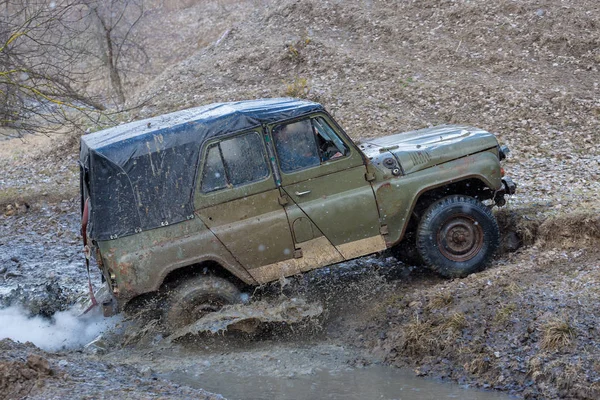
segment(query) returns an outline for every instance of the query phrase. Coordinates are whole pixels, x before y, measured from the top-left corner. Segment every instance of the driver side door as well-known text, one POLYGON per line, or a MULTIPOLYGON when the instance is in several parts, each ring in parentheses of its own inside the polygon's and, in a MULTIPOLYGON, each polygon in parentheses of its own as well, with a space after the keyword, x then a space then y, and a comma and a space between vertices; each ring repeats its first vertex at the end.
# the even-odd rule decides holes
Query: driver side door
POLYGON ((302 249, 304 242, 322 237, 334 248, 334 256, 339 256, 343 259, 349 259, 383 250, 387 247, 380 231, 379 213, 372 187, 365 177, 367 170, 362 154, 337 126, 327 114, 318 114, 274 125, 271 130, 281 178, 281 189, 290 202, 286 206, 295 246, 302 249))

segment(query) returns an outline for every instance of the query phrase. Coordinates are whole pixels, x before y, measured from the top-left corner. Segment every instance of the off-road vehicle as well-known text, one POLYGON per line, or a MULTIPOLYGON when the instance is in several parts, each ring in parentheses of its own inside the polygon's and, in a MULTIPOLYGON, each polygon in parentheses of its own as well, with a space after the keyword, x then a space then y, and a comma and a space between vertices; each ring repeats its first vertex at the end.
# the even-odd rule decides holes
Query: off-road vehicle
POLYGON ((84 241, 101 270, 109 296, 103 300, 106 313, 122 310, 131 301, 150 294, 170 293, 164 316, 169 324, 180 325, 213 308, 240 300, 240 286, 261 284, 295 274, 388 249, 415 249, 422 262, 445 277, 463 277, 486 266, 499 244, 499 228, 490 208, 503 205, 505 194, 513 194, 516 186, 505 176, 500 164, 509 149, 499 146, 494 134, 468 126, 448 125, 396 134, 355 144, 321 104, 295 99, 267 99, 214 104, 130 123, 82 136, 80 154, 84 241))

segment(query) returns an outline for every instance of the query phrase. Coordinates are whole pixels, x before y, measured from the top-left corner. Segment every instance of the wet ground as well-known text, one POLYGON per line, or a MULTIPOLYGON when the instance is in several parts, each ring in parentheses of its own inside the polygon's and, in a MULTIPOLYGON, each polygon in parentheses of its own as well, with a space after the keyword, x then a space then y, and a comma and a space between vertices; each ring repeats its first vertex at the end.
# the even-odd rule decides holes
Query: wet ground
MULTIPOLYGON (((71 364, 85 369, 90 362, 101 366, 120 365, 131 370, 131 379, 159 380, 170 385, 205 389, 235 399, 368 398, 395 399, 437 398, 498 399, 507 397, 499 394, 460 387, 451 383, 417 378, 412 371, 383 366, 365 351, 348 344, 343 340, 346 321, 358 315, 358 311, 391 288, 389 282, 412 281, 417 285, 432 285, 440 279, 434 276, 427 277, 389 256, 369 257, 318 270, 274 284, 263 286, 254 292, 251 304, 240 309, 230 308, 199 323, 193 335, 184 332, 165 338, 150 320, 132 320, 119 317, 106 321, 94 312, 83 318, 77 316, 78 302, 87 297, 87 277, 80 248, 78 225, 78 201, 72 200, 53 205, 45 204, 35 205, 16 215, 0 217, 0 263, 2 267, 0 301, 4 308, 0 313, 3 324, 14 325, 17 329, 0 328, 0 334, 21 341, 30 341, 52 352, 44 355, 47 359, 59 358, 55 366, 56 371, 68 371, 71 364), (238 332, 224 333, 232 314, 260 321, 258 329, 251 334, 238 332)), ((109 378, 106 385, 118 392, 123 389, 117 378, 113 383, 109 378)), ((99 285, 98 272, 92 271, 94 287, 99 285)))
MULTIPOLYGON (((347 366, 340 368, 335 361, 330 365, 316 367, 308 366, 303 372, 289 371, 286 376, 275 376, 256 371, 248 374, 244 371, 228 369, 224 371, 214 368, 176 370, 158 376, 189 386, 220 393, 231 400, 267 400, 271 399, 294 400, 331 399, 348 400, 380 399, 385 400, 426 400, 449 399, 480 400, 497 400, 513 398, 505 394, 494 392, 478 390, 450 383, 416 377, 412 371, 392 368, 380 364, 356 367, 347 366)), ((318 346, 326 352, 333 351, 325 346, 318 346)), ((269 355, 273 362, 280 361, 269 355)), ((284 369, 285 364, 278 367, 284 369)))
MULTIPOLYGON (((403 381, 404 371, 433 388, 441 378, 448 396, 467 397, 449 382, 499 390, 532 399, 600 399, 600 203, 599 91, 597 0, 561 1, 492 1, 462 2, 335 2, 241 2, 235 7, 228 1, 175 5, 154 9, 147 24, 152 51, 170 58, 149 67, 165 73, 144 75, 141 90, 130 89, 140 104, 150 98, 152 104, 123 118, 134 119, 216 101, 288 95, 306 97, 323 103, 353 138, 371 137, 443 123, 468 123, 493 131, 513 152, 503 165, 520 187, 506 208, 518 242, 526 247, 496 260, 490 268, 465 279, 443 280, 432 274, 404 267, 386 258, 369 258, 295 278, 256 292, 261 301, 287 301, 298 298, 322 308, 323 313, 303 324, 269 323, 259 336, 199 335, 169 343, 147 323, 133 335, 127 333, 128 322, 115 321, 116 335, 106 335, 84 350, 74 340, 98 320, 78 320, 68 309, 88 293, 78 232, 78 198, 78 192, 77 137, 65 146, 55 136, 16 145, 14 140, 1 143, 0 154, 0 307, 21 303, 21 309, 3 308, 0 327, 22 327, 11 335, 24 338, 23 332, 40 331, 54 338, 50 352, 0 339, 0 398, 88 398, 219 398, 173 381, 224 393, 233 398, 247 398, 252 390, 284 396, 278 389, 310 389, 309 382, 341 380, 347 388, 385 387, 384 381, 403 381), (378 362, 401 367, 366 373, 378 362), (180 64, 171 51, 174 36, 178 37, 180 64), (352 386, 368 375, 369 385, 352 386), (70 340, 56 333, 72 332, 70 340)), ((390 390, 398 398, 417 393, 415 382, 390 390)), ((337 394, 338 386, 319 390, 323 394, 337 394)))
MULTIPOLYGON (((97 338, 107 321, 97 314, 79 318, 73 307, 87 297, 87 277, 80 248, 78 225, 79 203, 75 200, 52 204, 36 203, 16 214, 0 216, 0 305, 0 335, 23 341, 30 340, 47 351, 10 343, 0 359, 0 366, 10 379, 16 379, 12 371, 23 371, 18 380, 40 387, 39 398, 60 398, 65 391, 81 390, 93 398, 104 389, 121 398, 140 382, 153 394, 165 393, 164 398, 209 396, 198 387, 234 398, 298 398, 298 392, 347 397, 351 394, 405 399, 448 396, 462 398, 504 398, 498 392, 482 391, 473 388, 501 389, 506 394, 532 398, 597 398, 600 389, 598 355, 598 299, 600 221, 595 214, 574 214, 537 221, 538 209, 514 208, 498 214, 500 225, 527 247, 510 254, 501 254, 488 269, 463 279, 445 280, 425 270, 403 264, 387 254, 362 258, 297 276, 255 289, 249 306, 228 309, 194 325, 194 332, 165 337, 155 319, 119 317, 107 322, 112 326, 97 338), (252 334, 229 330, 231 317, 261 321, 252 334), (38 363, 26 364, 30 354, 38 354, 49 363, 49 370, 38 363), (90 375, 98 379, 82 387, 90 375)), ((99 286, 99 273, 93 269, 93 285, 99 286)), ((145 398, 143 392, 136 392, 136 398, 145 398)))

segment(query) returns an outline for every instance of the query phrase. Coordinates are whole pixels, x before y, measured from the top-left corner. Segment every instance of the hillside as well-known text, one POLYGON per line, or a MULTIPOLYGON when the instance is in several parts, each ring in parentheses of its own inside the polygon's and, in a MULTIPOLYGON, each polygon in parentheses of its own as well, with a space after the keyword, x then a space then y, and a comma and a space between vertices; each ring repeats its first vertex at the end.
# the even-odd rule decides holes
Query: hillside
MULTIPOLYGON (((600 4, 597 0, 436 0, 230 1, 150 0, 145 21, 135 32, 152 61, 141 74, 132 74, 128 82, 130 111, 116 118, 123 122, 213 102, 283 96, 306 98, 323 103, 349 135, 356 140, 445 123, 466 123, 489 130, 513 150, 503 167, 518 184, 518 191, 497 214, 505 240, 515 239, 520 247, 515 253, 501 252, 490 268, 464 279, 445 280, 412 267, 400 267, 396 278, 375 278, 377 289, 365 284, 337 292, 335 275, 325 283, 334 285, 324 304, 327 311, 322 330, 307 339, 357 348, 378 362, 412 369, 417 375, 448 379, 456 382, 505 391, 522 398, 600 398, 600 310, 598 306, 600 227, 600 4)), ((71 300, 86 293, 84 270, 72 268, 79 261, 78 135, 61 134, 0 142, 0 269, 5 287, 39 288, 48 279, 54 279, 71 300)), ((173 367, 134 354, 126 345, 105 358, 95 354, 94 362, 123 362, 142 370, 173 367)), ((228 367, 238 362, 235 351, 223 353, 218 348, 211 355, 228 367)), ((277 343, 282 354, 307 338, 292 334, 288 342, 277 343)), ((396 261, 382 256, 372 274, 393 266, 396 261)), ((27 348, 4 342, 3 346, 23 358, 27 348)), ((64 355, 91 369, 85 355, 70 353, 64 355)), ((59 372, 58 355, 42 353, 59 372)), ((121 379, 107 383, 118 391, 129 383, 121 379)), ((291 283, 285 290, 302 290, 291 283)), ((9 354, 2 363, 17 359, 9 354)), ((66 380, 69 389, 79 384, 66 380)), ((193 365, 193 354, 184 361, 193 365)), ((135 350, 146 355, 147 347, 135 350)))
POLYGON ((243 20, 219 31, 221 39, 199 50, 153 79, 140 90, 137 100, 148 99, 152 105, 143 108, 136 118, 212 102, 292 95, 322 102, 354 139, 364 138, 444 123, 468 123, 492 131, 513 150, 509 172, 518 180, 524 196, 551 201, 557 198, 561 207, 588 201, 599 190, 600 138, 597 129, 600 116, 599 82, 600 52, 600 8, 594 1, 582 0, 565 3, 559 0, 547 1, 541 7, 538 1, 429 1, 413 2, 380 1, 376 2, 350 1, 339 2, 285 1, 257 8, 243 20))

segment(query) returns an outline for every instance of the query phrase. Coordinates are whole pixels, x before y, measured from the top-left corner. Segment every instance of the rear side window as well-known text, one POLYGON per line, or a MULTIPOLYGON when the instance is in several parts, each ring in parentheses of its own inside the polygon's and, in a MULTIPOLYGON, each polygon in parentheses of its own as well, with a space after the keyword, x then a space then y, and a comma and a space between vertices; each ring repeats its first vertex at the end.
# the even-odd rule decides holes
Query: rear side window
POLYGON ((227 188, 231 188, 262 180, 270 175, 261 135, 255 131, 218 142, 209 146, 203 169, 201 188, 202 192, 210 192, 227 188))

